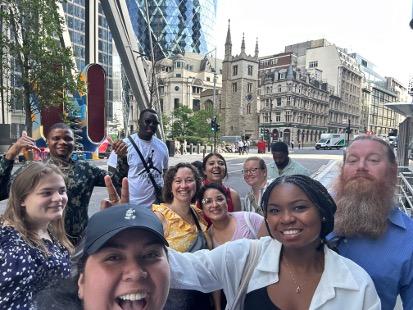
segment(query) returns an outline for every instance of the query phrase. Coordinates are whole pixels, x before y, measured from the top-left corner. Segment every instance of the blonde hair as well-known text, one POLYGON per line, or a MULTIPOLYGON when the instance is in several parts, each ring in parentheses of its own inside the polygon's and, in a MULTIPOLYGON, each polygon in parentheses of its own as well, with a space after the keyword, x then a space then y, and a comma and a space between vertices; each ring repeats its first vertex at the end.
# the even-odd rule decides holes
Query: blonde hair
MULTIPOLYGON (((7 207, 2 217, 1 225, 7 225, 11 226, 20 233, 23 239, 29 244, 40 249, 45 255, 50 255, 47 247, 40 237, 32 230, 27 220, 27 215, 25 209, 21 205, 27 197, 35 188, 43 177, 55 174, 61 176, 64 180, 64 176, 58 167, 52 164, 46 164, 39 162, 33 162, 23 169, 15 178, 11 185, 7 207)), ((71 253, 73 250, 73 246, 68 239, 64 227, 64 215, 63 217, 49 223, 48 230, 52 237, 56 239, 64 247, 71 253)))

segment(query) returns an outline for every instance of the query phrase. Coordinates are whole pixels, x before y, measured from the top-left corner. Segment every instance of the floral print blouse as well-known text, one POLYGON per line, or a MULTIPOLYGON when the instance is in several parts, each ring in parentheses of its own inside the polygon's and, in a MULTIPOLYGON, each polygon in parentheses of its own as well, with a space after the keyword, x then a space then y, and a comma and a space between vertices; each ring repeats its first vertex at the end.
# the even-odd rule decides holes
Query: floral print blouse
POLYGON ((28 244, 15 229, 9 226, 0 227, 0 309, 33 309, 33 299, 39 291, 55 284, 62 278, 68 278, 70 275, 70 255, 67 249, 56 241, 44 240, 49 250, 50 255, 46 256, 40 249, 28 244))

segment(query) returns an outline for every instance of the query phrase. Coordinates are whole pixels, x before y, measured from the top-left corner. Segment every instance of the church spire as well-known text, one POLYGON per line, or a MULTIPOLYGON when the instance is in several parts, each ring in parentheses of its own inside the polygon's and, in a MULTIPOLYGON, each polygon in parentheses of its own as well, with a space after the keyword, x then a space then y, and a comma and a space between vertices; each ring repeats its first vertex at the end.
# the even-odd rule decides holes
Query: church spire
POLYGON ((256 39, 255 52, 254 57, 257 58, 258 58, 259 53, 258 42, 258 36, 256 39))
POLYGON ((228 19, 228 29, 225 44, 225 58, 227 59, 231 57, 232 51, 231 35, 230 30, 230 19, 228 19))
POLYGON ((245 51, 245 43, 244 32, 243 34, 241 48, 241 55, 245 55, 246 54, 245 51))

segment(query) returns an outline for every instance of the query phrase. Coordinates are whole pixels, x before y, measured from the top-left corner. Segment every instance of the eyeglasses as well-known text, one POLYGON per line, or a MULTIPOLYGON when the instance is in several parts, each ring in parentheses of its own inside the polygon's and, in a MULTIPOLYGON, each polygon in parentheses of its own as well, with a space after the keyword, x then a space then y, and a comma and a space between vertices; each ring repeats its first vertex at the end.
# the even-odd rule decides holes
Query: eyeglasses
POLYGON ((258 170, 262 170, 262 168, 251 168, 253 169, 248 169, 242 170, 242 173, 245 175, 252 174, 256 174, 258 170))
POLYGON ((218 205, 222 205, 226 203, 226 199, 223 195, 221 196, 217 196, 215 199, 211 198, 203 198, 201 202, 203 206, 208 206, 212 205, 214 201, 218 205))
POLYGON ((156 126, 160 125, 158 124, 160 123, 156 120, 150 119, 145 119, 144 122, 147 126, 148 125, 152 124, 156 126))

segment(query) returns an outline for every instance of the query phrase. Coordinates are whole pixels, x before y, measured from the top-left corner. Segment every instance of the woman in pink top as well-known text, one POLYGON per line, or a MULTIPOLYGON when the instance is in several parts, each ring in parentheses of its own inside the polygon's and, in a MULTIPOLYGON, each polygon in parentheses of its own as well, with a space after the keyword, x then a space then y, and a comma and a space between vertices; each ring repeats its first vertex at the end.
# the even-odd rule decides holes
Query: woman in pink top
POLYGON ((265 225, 264 218, 260 215, 253 212, 228 212, 228 207, 225 189, 221 185, 214 183, 203 186, 199 193, 199 201, 205 216, 210 220, 212 224, 208 229, 208 233, 212 240, 213 248, 229 241, 245 238, 252 239, 257 239, 268 234, 265 225))
MULTIPOLYGON (((247 212, 243 211, 237 212, 228 212, 228 207, 226 191, 221 185, 214 183, 210 183, 202 187, 198 196, 198 201, 202 208, 205 217, 210 220, 211 224, 207 232, 212 242, 212 249, 229 241, 245 238, 250 239, 257 239, 263 236, 268 235, 264 219, 262 216, 254 212, 247 212)), ((213 293, 214 303, 224 309, 226 302, 225 296, 222 292, 218 291, 213 293)))

